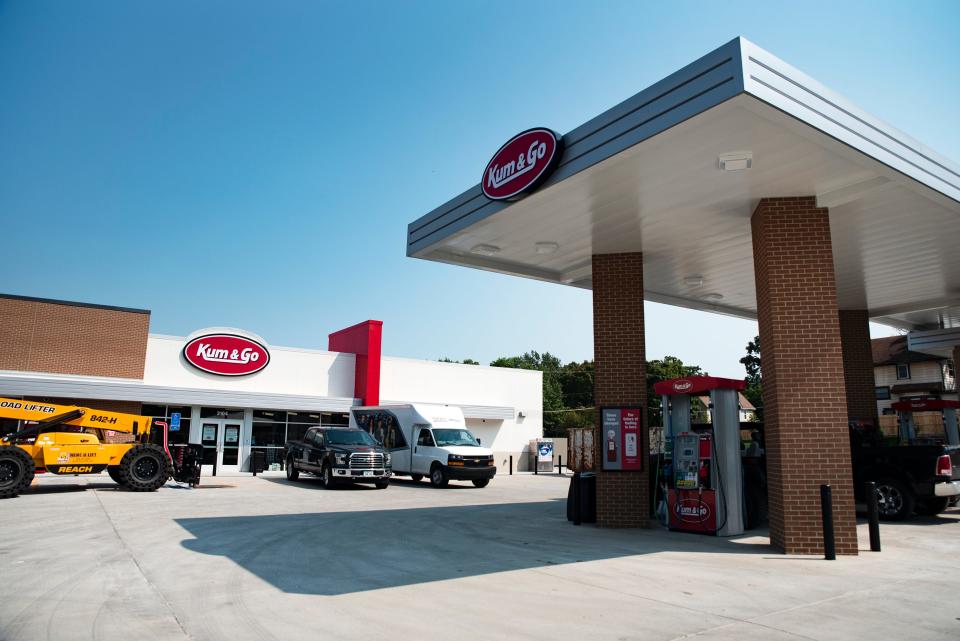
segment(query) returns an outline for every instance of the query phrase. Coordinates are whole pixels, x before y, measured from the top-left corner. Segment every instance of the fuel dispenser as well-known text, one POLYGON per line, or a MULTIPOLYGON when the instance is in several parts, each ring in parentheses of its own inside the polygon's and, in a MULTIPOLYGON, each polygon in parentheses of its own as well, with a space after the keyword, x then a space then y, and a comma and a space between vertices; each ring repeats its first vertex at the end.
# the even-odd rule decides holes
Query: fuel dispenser
POLYGON ((917 427, 913 414, 917 412, 940 412, 942 418, 945 443, 949 445, 960 445, 960 430, 958 426, 957 410, 960 409, 960 402, 930 398, 922 398, 918 399, 897 401, 891 404, 891 408, 897 412, 898 418, 898 435, 900 444, 909 444, 917 440, 917 427))
POLYGON ((704 376, 695 376, 656 383, 653 390, 662 396, 663 403, 665 440, 669 462, 667 484, 668 527, 672 530, 728 536, 744 533, 744 501, 739 428, 739 392, 745 389, 745 381, 704 376), (692 397, 706 396, 710 398, 710 423, 693 424, 691 408, 692 397))

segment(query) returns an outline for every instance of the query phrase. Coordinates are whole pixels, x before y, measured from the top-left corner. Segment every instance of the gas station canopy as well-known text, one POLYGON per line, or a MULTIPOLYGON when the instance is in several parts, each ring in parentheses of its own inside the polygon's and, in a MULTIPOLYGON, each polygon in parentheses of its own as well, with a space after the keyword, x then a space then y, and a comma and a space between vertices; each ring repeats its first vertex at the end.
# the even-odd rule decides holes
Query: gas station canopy
MULTIPOLYGON (((563 136, 565 149, 556 170, 537 191, 515 202, 489 200, 477 185, 408 225, 407 255, 590 289, 592 254, 643 252, 646 300, 755 319, 757 315, 750 216, 762 197, 816 196, 818 206, 829 208, 839 309, 867 309, 872 320, 908 329, 960 328, 960 167, 895 129, 884 124, 793 67, 739 37, 563 136)), ((477 159, 478 175, 486 159, 477 159)))

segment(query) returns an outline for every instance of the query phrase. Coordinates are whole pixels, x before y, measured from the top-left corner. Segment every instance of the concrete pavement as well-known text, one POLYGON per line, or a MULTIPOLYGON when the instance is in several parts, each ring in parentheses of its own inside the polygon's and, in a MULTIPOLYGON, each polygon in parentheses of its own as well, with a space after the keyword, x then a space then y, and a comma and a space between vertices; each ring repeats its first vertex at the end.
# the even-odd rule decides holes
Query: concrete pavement
MULTIPOLYGON (((815 558, 782 556, 768 547, 766 537, 754 535, 732 541, 652 530, 616 531, 572 526, 563 518, 567 479, 547 475, 498 477, 485 489, 455 484, 443 491, 401 480, 384 491, 363 487, 326 491, 311 477, 291 484, 279 475, 205 478, 202 488, 191 490, 170 485, 151 495, 120 491, 108 478, 43 478, 26 495, 0 503, 0 640, 209 640, 252 641, 310 639, 585 639, 960 639, 960 513, 882 527, 884 551, 828 562, 815 558)), ((861 550, 868 550, 866 526, 860 526, 861 550)))

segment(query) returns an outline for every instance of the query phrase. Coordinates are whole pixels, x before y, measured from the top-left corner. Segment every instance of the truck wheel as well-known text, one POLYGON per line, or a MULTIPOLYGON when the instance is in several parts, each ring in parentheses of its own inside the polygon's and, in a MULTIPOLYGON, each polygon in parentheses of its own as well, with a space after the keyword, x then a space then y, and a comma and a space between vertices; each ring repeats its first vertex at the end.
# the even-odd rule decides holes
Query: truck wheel
POLYGON ((411 477, 412 481, 418 483, 422 481, 424 477, 422 474, 412 474, 411 477))
POLYGON ((292 457, 288 457, 285 466, 287 479, 291 481, 296 481, 299 477, 299 470, 297 470, 294 464, 294 461, 292 457))
POLYGON ((325 464, 322 469, 321 474, 322 483, 325 489, 334 489, 336 482, 332 473, 332 469, 329 465, 325 464))
POLYGON ((123 483, 120 476, 119 471, 119 466, 110 466, 106 469, 108 474, 111 479, 118 484, 122 484, 123 483))
POLYGON ((389 480, 384 479, 386 480, 379 480, 375 482, 375 485, 376 489, 386 489, 389 485, 389 480))
POLYGON ((936 498, 923 500, 918 502, 915 509, 917 514, 927 516, 934 516, 946 510, 949 504, 949 497, 938 497, 936 498))
POLYGON ((436 488, 445 488, 448 484, 448 479, 443 467, 439 464, 434 464, 433 468, 431 469, 430 478, 431 485, 436 488))
POLYGON ((170 476, 171 463, 166 453, 160 446, 152 444, 139 444, 132 447, 124 454, 118 467, 118 474, 121 484, 129 490, 138 492, 155 491, 165 483, 170 476))
POLYGON ((475 479, 471 481, 476 488, 482 488, 486 487, 489 483, 491 479, 475 479))
POLYGON ((21 448, 14 446, 0 446, 0 499, 16 497, 32 483, 35 473, 35 467, 33 459, 21 448))
POLYGON ((878 509, 880 518, 884 520, 899 521, 908 518, 914 511, 915 499, 909 488, 900 480, 893 478, 885 478, 876 482, 876 489, 878 497, 878 509))

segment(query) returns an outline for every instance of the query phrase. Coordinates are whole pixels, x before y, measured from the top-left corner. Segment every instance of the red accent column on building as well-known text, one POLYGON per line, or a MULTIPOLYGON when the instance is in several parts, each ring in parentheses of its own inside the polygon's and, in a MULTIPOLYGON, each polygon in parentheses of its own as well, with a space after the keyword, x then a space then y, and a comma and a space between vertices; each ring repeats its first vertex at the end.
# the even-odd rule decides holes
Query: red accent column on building
POLYGON ((649 448, 649 435, 646 423, 646 373, 643 283, 643 253, 596 254, 592 258, 592 276, 595 368, 594 377, 597 431, 595 461, 601 461, 603 438, 600 432, 601 406, 627 406, 642 407, 640 432, 642 471, 604 471, 597 464, 597 524, 601 527, 646 527, 649 520, 649 471, 647 467, 649 448))
POLYGON ((844 368, 845 387, 848 419, 852 420, 867 421, 877 425, 877 407, 873 361, 869 325, 869 316, 867 310, 839 310, 839 322, 844 368))
POLYGON ((819 485, 830 484, 833 490, 836 549, 839 554, 858 554, 847 418, 847 408, 829 215, 826 208, 817 208, 815 197, 763 198, 751 218, 762 363, 763 389, 771 543, 789 554, 819 554, 823 552, 819 485))
POLYGON ((352 353, 356 355, 355 374, 355 397, 361 399, 362 405, 379 405, 379 399, 382 331, 382 320, 368 320, 330 334, 328 338, 328 350, 337 352, 352 353))

